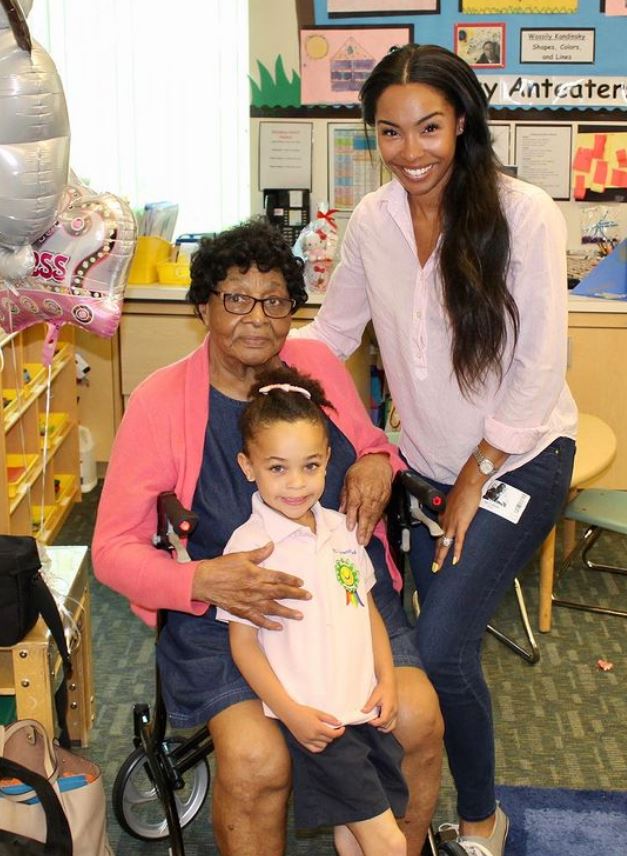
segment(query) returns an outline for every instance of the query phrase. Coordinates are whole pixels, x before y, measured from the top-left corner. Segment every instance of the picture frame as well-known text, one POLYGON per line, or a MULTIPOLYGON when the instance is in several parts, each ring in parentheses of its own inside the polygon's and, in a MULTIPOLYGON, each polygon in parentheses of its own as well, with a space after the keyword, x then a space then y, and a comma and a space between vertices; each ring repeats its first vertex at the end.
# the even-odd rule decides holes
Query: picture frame
POLYGON ((432 14, 440 14, 440 0, 327 0, 327 11, 330 18, 354 17, 362 15, 366 16, 375 15, 382 16, 432 14))
POLYGON ((300 40, 301 104, 357 104, 359 89, 377 63, 394 47, 413 41, 413 25, 379 25, 375 27, 311 27, 300 29, 300 40))
POLYGON ((600 9, 601 13, 607 16, 613 16, 622 17, 627 16, 627 3, 623 0, 601 0, 600 9))
POLYGON ((506 24, 499 22, 481 22, 479 23, 456 23, 454 29, 454 52, 463 59, 473 68, 489 69, 505 67, 506 39, 506 24))

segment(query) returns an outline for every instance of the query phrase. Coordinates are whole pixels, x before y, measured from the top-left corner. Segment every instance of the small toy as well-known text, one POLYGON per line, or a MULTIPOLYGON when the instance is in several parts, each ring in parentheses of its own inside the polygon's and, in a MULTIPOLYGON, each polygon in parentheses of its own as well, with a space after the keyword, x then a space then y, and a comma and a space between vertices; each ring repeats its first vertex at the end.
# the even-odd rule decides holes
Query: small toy
POLYGON ((333 216, 337 209, 330 209, 325 201, 319 204, 315 219, 308 224, 301 232, 293 248, 293 253, 305 261, 304 279, 308 294, 322 294, 326 291, 337 246, 337 224, 333 216))

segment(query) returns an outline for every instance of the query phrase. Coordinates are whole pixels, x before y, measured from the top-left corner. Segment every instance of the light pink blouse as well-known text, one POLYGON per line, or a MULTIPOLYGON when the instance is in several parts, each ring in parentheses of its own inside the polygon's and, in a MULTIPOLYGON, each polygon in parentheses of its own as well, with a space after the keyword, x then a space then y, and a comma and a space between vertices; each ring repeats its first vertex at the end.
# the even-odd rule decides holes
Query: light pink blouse
POLYGON ((453 483, 472 450, 482 438, 510 455, 499 472, 513 470, 531 459, 559 436, 576 437, 577 408, 565 381, 567 340, 566 225, 554 201, 540 188, 503 175, 500 195, 511 233, 511 257, 507 281, 520 313, 520 332, 514 352, 508 346, 503 364, 506 368, 501 384, 491 377, 480 394, 470 399, 463 398, 451 369, 451 333, 443 306, 437 248, 423 267, 419 264, 406 192, 396 179, 364 197, 353 213, 342 244, 341 258, 315 322, 295 332, 295 336, 321 339, 341 358, 346 358, 359 346, 366 323, 372 319, 391 394, 402 421, 400 448, 413 468, 443 483, 453 483))

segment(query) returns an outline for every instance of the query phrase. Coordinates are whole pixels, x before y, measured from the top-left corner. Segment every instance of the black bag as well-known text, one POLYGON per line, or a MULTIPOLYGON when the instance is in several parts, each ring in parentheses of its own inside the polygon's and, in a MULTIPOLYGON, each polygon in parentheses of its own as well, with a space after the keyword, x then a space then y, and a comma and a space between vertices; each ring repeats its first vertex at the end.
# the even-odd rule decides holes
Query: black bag
POLYGON ((47 780, 33 771, 19 764, 0 756, 0 775, 4 777, 18 779, 27 784, 35 790, 46 815, 47 838, 45 843, 11 832, 0 830, 0 856, 73 856, 73 846, 69 824, 57 795, 47 780))
POLYGON ((35 539, 30 536, 0 535, 0 646, 9 647, 19 643, 35 625, 40 614, 48 626, 55 642, 63 663, 64 679, 55 695, 55 706, 60 729, 59 743, 69 749, 70 742, 66 719, 68 699, 66 682, 71 677, 72 668, 62 623, 55 601, 40 573, 41 563, 35 539))

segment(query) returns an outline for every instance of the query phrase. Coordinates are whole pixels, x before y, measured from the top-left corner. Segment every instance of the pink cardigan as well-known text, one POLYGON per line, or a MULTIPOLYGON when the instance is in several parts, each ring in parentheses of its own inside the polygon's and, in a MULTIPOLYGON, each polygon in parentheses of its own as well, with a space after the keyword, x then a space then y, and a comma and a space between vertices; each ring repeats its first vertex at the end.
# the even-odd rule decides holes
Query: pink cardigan
MULTIPOLYGON (((159 492, 173 490, 186 507, 191 506, 201 466, 208 412, 210 373, 208 339, 187 357, 152 374, 133 393, 116 437, 99 506, 92 548, 94 571, 98 579, 130 600, 133 611, 150 625, 155 625, 157 609, 164 608, 202 615, 209 605, 191 599, 192 580, 198 562, 173 565, 169 555, 152 547, 151 539, 156 529, 156 499, 159 492)), ((337 406, 337 412, 329 408, 328 416, 347 437, 360 457, 369 453, 388 453, 394 472, 405 468, 394 447, 388 443, 384 433, 373 426, 344 365, 321 342, 288 340, 280 354, 285 362, 316 377, 323 385, 327 398, 337 406)), ((400 589, 400 575, 390 557, 383 525, 379 522, 376 533, 385 543, 389 569, 396 589, 400 589)))

